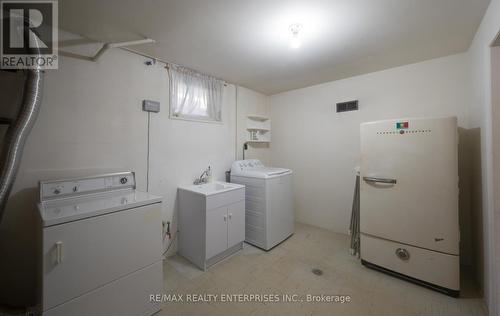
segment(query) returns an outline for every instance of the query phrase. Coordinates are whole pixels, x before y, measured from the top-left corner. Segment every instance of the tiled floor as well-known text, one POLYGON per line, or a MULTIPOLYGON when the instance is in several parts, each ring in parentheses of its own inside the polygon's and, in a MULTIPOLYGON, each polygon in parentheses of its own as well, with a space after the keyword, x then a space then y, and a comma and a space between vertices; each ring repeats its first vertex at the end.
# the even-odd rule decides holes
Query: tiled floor
POLYGON ((462 285, 463 295, 459 300, 444 295, 363 267, 357 259, 349 255, 349 237, 307 225, 297 224, 295 234, 283 243, 269 252, 265 252, 245 244, 244 250, 203 272, 196 268, 179 256, 175 256, 165 261, 165 294, 183 294, 186 301, 186 294, 278 294, 281 299, 281 294, 297 294, 305 300, 307 294, 348 295, 352 298, 350 303, 331 303, 285 302, 271 303, 255 302, 227 303, 216 301, 199 303, 175 302, 166 303, 160 315, 288 315, 364 315, 420 315, 424 316, 439 315, 485 315, 482 300, 475 295, 473 287, 467 284, 462 285), (314 268, 323 270, 323 275, 317 276, 310 271, 314 268))

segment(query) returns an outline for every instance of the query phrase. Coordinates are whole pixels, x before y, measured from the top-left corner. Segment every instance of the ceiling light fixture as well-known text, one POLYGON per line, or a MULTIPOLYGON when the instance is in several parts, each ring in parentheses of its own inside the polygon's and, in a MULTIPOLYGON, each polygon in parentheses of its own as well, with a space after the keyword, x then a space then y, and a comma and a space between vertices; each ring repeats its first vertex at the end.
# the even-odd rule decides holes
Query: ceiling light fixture
POLYGON ((291 37, 290 46, 294 49, 295 49, 299 48, 302 44, 302 43, 299 37, 299 33, 302 28, 302 25, 298 23, 295 23, 289 26, 289 30, 291 33, 291 37))

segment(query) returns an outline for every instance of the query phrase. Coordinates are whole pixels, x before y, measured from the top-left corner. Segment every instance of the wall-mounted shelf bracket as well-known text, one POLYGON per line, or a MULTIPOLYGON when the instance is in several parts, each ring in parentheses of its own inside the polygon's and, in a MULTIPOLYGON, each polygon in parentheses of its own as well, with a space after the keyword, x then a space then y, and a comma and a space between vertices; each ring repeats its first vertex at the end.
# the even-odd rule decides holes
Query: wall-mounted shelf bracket
POLYGON ((130 46, 139 45, 144 44, 155 43, 155 40, 148 38, 139 40, 122 42, 108 43, 104 43, 97 53, 93 56, 84 56, 70 52, 60 51, 60 54, 69 57, 71 57, 91 61, 95 62, 107 51, 112 48, 124 48, 130 46))

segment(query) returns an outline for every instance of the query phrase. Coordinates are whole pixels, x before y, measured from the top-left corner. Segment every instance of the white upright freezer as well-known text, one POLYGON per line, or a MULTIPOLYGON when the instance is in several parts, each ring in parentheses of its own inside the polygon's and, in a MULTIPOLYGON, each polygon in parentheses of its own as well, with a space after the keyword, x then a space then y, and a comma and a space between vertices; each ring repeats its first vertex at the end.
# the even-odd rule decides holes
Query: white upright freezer
POLYGON ((361 159, 360 212, 361 258, 364 265, 420 284, 453 296, 458 296, 460 291, 459 262, 458 171, 458 134, 456 117, 385 120, 361 124, 361 159))

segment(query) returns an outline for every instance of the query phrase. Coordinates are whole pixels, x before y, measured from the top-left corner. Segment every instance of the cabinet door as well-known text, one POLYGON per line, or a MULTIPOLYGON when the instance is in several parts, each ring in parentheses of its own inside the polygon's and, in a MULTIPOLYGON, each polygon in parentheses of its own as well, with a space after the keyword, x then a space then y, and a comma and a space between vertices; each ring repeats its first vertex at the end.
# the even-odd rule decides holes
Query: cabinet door
POLYGON ((417 119, 408 121, 409 129, 406 133, 395 135, 379 132, 394 130, 397 121, 386 121, 361 125, 361 147, 360 220, 360 229, 362 233, 373 236, 448 254, 459 255, 458 176, 457 133, 456 117, 444 119, 417 119), (374 182, 366 178, 394 179, 396 183, 386 183, 374 182))
POLYGON ((43 232, 43 258, 44 262, 43 289, 43 308, 48 309, 72 299, 117 279, 161 260, 161 204, 146 206, 99 216, 45 228, 43 232))
POLYGON ((227 223, 228 219, 227 212, 227 207, 222 207, 207 211, 206 230, 206 258, 208 259, 226 250, 228 245, 227 242, 227 223))
POLYGON ((245 240, 245 202, 244 200, 237 203, 228 206, 228 248, 229 248, 245 240))

